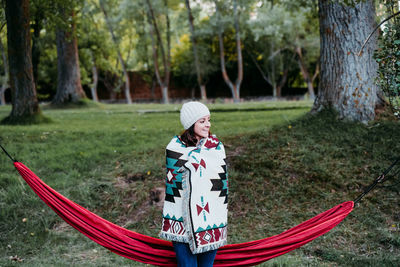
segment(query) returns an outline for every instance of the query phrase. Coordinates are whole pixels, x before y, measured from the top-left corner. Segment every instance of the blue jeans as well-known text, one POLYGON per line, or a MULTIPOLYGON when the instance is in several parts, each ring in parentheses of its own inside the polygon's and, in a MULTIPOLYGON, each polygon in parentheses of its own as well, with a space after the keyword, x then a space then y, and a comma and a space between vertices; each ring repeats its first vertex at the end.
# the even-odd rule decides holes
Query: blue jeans
POLYGON ((173 242, 174 251, 175 251, 177 259, 178 265, 178 267, 212 267, 217 251, 218 250, 214 250, 203 253, 197 254, 192 254, 188 244, 186 243, 177 242, 173 242))

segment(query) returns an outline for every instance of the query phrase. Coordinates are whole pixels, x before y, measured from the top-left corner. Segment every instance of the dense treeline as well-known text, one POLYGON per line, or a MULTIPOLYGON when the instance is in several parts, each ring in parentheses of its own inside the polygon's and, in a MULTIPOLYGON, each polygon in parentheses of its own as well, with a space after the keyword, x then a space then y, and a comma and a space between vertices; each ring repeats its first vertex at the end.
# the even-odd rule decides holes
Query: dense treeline
POLYGON ((363 121, 372 120, 379 90, 373 81, 378 66, 372 57, 377 46, 377 36, 371 39, 361 55, 355 55, 361 44, 376 25, 376 6, 384 13, 386 9, 372 1, 321 1, 219 0, 192 1, 186 0, 90 0, 86 1, 68 0, 18 0, 18 6, 24 10, 16 10, 15 1, 5 0, 2 7, 0 41, 2 85, 0 92, 0 103, 12 99, 13 109, 12 117, 41 112, 35 106, 38 101, 50 101, 54 105, 63 105, 72 102, 78 102, 87 97, 95 101, 119 99, 131 104, 136 99, 169 102, 171 98, 202 98, 231 97, 236 102, 246 96, 270 96, 276 98, 286 95, 302 95, 306 93, 312 99, 317 98, 313 110, 317 112, 325 108, 337 108, 341 116, 363 121), (18 71, 27 74, 28 81, 15 83, 15 76, 18 71), (22 101, 34 106, 26 109, 25 105, 18 105, 24 95, 28 98, 22 101), (23 36, 25 47, 19 48, 17 43, 23 36), (146 89, 148 94, 139 94, 146 89), (18 62, 18 53, 22 53, 18 62), (340 14, 348 14, 342 18, 340 14))
MULTIPOLYGON (((55 1, 33 0, 29 2, 33 71, 38 97, 42 101, 63 102, 61 94, 56 92, 61 86, 62 80, 66 80, 63 86, 80 87, 77 80, 68 82, 63 74, 77 64, 66 63, 64 70, 62 63, 66 61, 73 61, 74 52, 63 51, 68 43, 77 43, 79 59, 80 81, 88 97, 97 99, 91 91, 95 79, 100 90, 116 91, 126 94, 127 72, 138 72, 148 84, 162 88, 166 91, 170 85, 189 91, 195 90, 194 95, 201 96, 197 76, 198 72, 205 89, 202 97, 232 97, 229 85, 225 84, 221 73, 220 50, 218 35, 220 31, 223 43, 226 74, 234 85, 237 75, 238 51, 242 52, 242 86, 242 96, 274 95, 278 97, 283 94, 303 94, 305 89, 297 91, 288 89, 307 87, 298 62, 300 60, 309 73, 313 74, 317 67, 319 42, 318 31, 318 17, 316 1, 301 1, 295 4, 288 1, 236 1, 145 1, 108 0, 96 1, 55 1), (239 51, 236 45, 237 36, 241 42, 239 51), (299 57, 296 49, 301 49, 301 57, 299 57), (60 43, 66 38, 64 46, 60 43), (196 57, 192 52, 196 48, 196 57), (282 91, 283 86, 289 90, 282 91)), ((1 35, 4 46, 6 39, 6 29, 3 28, 1 35)), ((168 98, 168 94, 163 92, 164 102, 168 98)), ((71 71, 77 75, 75 66, 71 71)), ((69 99, 74 99, 75 95, 70 95, 69 99)), ((112 98, 114 93, 107 93, 112 98)), ((68 93, 64 98, 68 100, 68 93)))

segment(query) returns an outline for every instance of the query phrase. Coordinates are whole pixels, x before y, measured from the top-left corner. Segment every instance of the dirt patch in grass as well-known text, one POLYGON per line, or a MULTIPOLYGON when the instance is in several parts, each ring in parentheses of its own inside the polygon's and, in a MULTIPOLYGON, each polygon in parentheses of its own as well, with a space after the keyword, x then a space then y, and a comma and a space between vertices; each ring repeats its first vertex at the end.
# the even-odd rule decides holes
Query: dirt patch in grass
POLYGON ((119 225, 126 227, 130 225, 134 225, 140 222, 144 221, 144 219, 149 217, 150 213, 155 209, 159 210, 161 215, 165 194, 165 188, 162 184, 162 181, 152 183, 146 180, 146 179, 150 180, 147 174, 141 173, 128 173, 130 174, 116 177, 114 185, 120 195, 122 196, 121 201, 123 212, 121 212, 117 219, 119 225), (136 193, 140 190, 140 194, 136 193))
POLYGON ((57 232, 69 232, 73 229, 72 226, 67 223, 68 222, 62 221, 60 221, 54 225, 52 229, 52 231, 57 232))

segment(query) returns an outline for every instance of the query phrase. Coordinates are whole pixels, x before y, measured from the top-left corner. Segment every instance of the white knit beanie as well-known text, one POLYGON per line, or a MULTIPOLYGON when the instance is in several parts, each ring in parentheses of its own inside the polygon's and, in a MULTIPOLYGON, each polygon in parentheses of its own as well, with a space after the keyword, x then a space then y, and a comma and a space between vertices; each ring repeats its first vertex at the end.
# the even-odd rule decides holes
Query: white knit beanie
POLYGON ((184 103, 180 111, 180 119, 183 126, 185 130, 191 127, 196 121, 205 116, 210 115, 210 112, 208 108, 203 104, 199 102, 192 101, 190 102, 184 103))

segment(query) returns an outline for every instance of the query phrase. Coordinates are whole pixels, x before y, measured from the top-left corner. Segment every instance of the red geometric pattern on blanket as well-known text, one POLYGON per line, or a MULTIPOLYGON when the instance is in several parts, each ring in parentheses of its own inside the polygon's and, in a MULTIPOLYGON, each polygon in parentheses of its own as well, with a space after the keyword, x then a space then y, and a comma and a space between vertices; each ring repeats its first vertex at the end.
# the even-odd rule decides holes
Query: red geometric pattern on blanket
POLYGON ((192 164, 197 172, 199 165, 198 163, 197 163, 192 163, 192 164))
POLYGON ((198 246, 203 245, 209 244, 211 243, 215 243, 221 240, 225 237, 226 237, 227 230, 226 227, 222 227, 222 228, 211 229, 204 231, 196 233, 195 233, 197 244, 198 246))
POLYGON ((200 165, 204 168, 206 168, 206 164, 204 160, 202 159, 201 158, 200 165))
MULTIPOLYGON (((121 256, 144 263, 159 266, 176 266, 176 256, 171 242, 148 236, 123 228, 104 219, 65 197, 50 187, 21 162, 14 162, 15 167, 21 176, 37 195, 65 221, 84 235, 100 245, 121 256)), ((243 243, 226 245, 218 249, 217 255, 214 262, 214 267, 243 266, 253 266, 296 249, 322 235, 326 233, 339 224, 353 209, 354 201, 346 201, 329 209, 298 225, 277 235, 258 240, 243 243)))
POLYGON ((208 212, 209 213, 210 213, 209 210, 209 206, 208 201, 204 208, 196 204, 197 210, 197 215, 201 215, 199 214, 204 210, 208 212))
POLYGON ((219 140, 216 138, 212 136, 211 135, 208 139, 207 137, 207 140, 205 144, 204 145, 205 147, 209 149, 217 147, 219 143, 219 140))
POLYGON ((183 235, 185 234, 185 229, 183 223, 183 222, 172 220, 165 218, 163 218, 163 223, 162 227, 163 231, 170 232, 174 234, 183 235))

